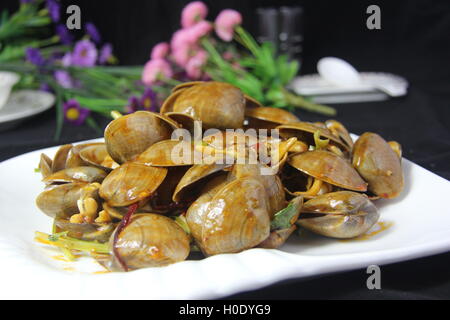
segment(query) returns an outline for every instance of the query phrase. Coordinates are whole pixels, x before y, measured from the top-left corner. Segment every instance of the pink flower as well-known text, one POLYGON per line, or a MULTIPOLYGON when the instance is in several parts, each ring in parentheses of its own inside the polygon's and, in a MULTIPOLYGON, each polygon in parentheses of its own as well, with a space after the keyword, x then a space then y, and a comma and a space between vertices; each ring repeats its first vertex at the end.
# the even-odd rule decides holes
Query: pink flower
POLYGON ((180 48, 190 45, 195 42, 192 38, 191 34, 188 29, 183 29, 176 31, 173 35, 171 41, 171 47, 172 51, 175 51, 180 48))
POLYGON ((230 9, 225 9, 220 13, 216 19, 215 24, 215 29, 218 36, 224 41, 229 42, 233 39, 234 28, 242 23, 242 17, 240 13, 234 10, 230 9))
POLYGON ((171 42, 172 58, 180 67, 185 68, 187 63, 191 57, 195 55, 199 48, 198 42, 199 38, 207 34, 211 29, 211 24, 205 21, 205 23, 201 22, 191 27, 186 29, 182 29, 175 32, 172 38, 171 42))
POLYGON ((188 62, 186 66, 186 70, 187 74, 191 79, 196 80, 201 78, 203 74, 202 71, 203 66, 206 64, 208 58, 208 54, 203 50, 199 50, 188 62))
POLYGON ((233 52, 229 51, 225 51, 222 55, 223 59, 228 60, 226 61, 230 61, 234 59, 235 58, 235 54, 233 52))
POLYGON ((182 13, 181 24, 183 28, 187 28, 192 26, 196 24, 196 23, 205 19, 208 13, 208 9, 207 7, 203 2, 199 1, 195 1, 190 3, 183 9, 182 13))
POLYGON ((166 58, 169 53, 170 49, 169 44, 165 42, 161 42, 163 43, 159 43, 153 47, 151 54, 151 59, 162 59, 166 58))
POLYGON ((202 21, 187 29, 187 37, 188 41, 192 43, 193 42, 197 43, 200 39, 208 34, 212 31, 212 26, 210 22, 204 21, 202 21))
POLYGON ((189 60, 191 51, 190 46, 183 46, 185 47, 181 47, 172 52, 172 57, 176 64, 183 68, 187 66, 186 65, 189 60))
POLYGON ((162 79, 160 78, 172 78, 173 74, 172 68, 168 62, 162 59, 155 59, 148 61, 144 68, 142 76, 142 81, 147 85, 153 85, 157 81, 162 79))

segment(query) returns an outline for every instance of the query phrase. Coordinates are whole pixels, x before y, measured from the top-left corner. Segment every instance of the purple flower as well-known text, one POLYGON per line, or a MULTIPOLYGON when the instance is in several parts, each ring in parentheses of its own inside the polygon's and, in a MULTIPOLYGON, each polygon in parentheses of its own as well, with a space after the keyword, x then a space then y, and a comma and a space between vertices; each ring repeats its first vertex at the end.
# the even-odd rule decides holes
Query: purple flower
POLYGON ((47 0, 46 3, 47 9, 51 18, 54 22, 58 22, 60 19, 60 7, 59 3, 55 0, 47 0))
POLYGON ((45 82, 40 85, 40 90, 45 92, 52 93, 53 93, 53 91, 51 87, 46 83, 45 82))
POLYGON ((81 107, 77 100, 73 99, 71 99, 64 103, 63 109, 65 117, 65 121, 74 125, 78 126, 83 124, 88 116, 90 115, 90 110, 81 107))
POLYGON ((61 70, 57 70, 56 72, 55 70, 54 77, 55 79, 60 86, 67 89, 72 88, 74 87, 74 83, 70 75, 67 71, 61 70))
POLYGON ((61 62, 64 67, 68 67, 72 65, 72 54, 69 52, 67 53, 62 57, 61 62))
POLYGON ((98 53, 96 47, 91 41, 87 40, 82 40, 77 42, 74 49, 71 61, 72 65, 83 67, 90 67, 94 66, 97 60, 98 53))
POLYGON ((93 41, 98 44, 99 43, 101 42, 101 36, 98 30, 94 24, 90 22, 87 22, 85 26, 85 30, 86 32, 93 41))
POLYGON ((99 62, 101 64, 105 64, 110 61, 110 60, 112 57, 112 53, 113 49, 111 44, 107 43, 102 47, 100 51, 99 62))
POLYGON ((150 88, 147 88, 141 98, 140 104, 145 109, 143 110, 157 112, 157 96, 155 92, 150 88))
POLYGON ((39 49, 30 47, 26 49, 26 57, 29 62, 37 66, 41 66, 45 64, 45 61, 40 52, 39 49))
POLYGON ((125 109, 127 114, 133 113, 139 110, 140 101, 139 101, 138 97, 134 96, 131 96, 128 101, 128 104, 125 109))
POLYGON ((61 43, 65 44, 63 45, 68 45, 72 43, 73 41, 74 40, 72 35, 65 25, 61 24, 60 24, 56 26, 56 32, 60 39, 61 43))

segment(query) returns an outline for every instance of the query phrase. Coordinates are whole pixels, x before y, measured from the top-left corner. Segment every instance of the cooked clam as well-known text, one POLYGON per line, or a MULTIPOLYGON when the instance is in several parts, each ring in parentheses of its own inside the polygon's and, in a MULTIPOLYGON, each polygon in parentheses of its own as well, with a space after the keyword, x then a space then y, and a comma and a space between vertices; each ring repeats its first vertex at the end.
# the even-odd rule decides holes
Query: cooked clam
POLYGON ((319 138, 329 140, 332 145, 335 145, 345 151, 349 151, 349 147, 340 138, 336 136, 329 130, 324 126, 326 125, 320 126, 320 125, 307 122, 298 122, 294 123, 283 124, 277 127, 281 136, 286 139, 293 137, 297 137, 299 141, 306 142, 308 145, 313 146, 315 145, 314 134, 319 131, 319 138))
POLYGON ((192 144, 184 141, 170 140, 165 140, 154 144, 137 157, 135 161, 136 163, 140 163, 148 166, 167 167, 180 166, 193 165, 194 161, 195 151, 192 144))
POLYGON ((361 235, 368 231, 379 219, 379 214, 377 209, 374 204, 370 201, 366 195, 358 193, 345 191, 321 195, 304 203, 302 210, 302 214, 297 222, 301 226, 313 232, 324 236, 343 239, 348 238, 353 238, 361 235))
POLYGON ((47 177, 52 174, 52 163, 53 161, 45 154, 41 154, 40 158, 39 167, 41 173, 43 178, 45 179, 47 177))
POLYGON ((190 197, 186 194, 193 192, 192 188, 201 181, 220 171, 224 170, 224 169, 230 165, 220 164, 199 164, 191 167, 183 176, 179 182, 173 194, 173 201, 178 202, 182 201, 182 200, 190 197))
POLYGON ((128 162, 124 164, 110 173, 103 182, 100 189, 100 195, 110 206, 117 207, 127 206, 144 200, 150 197, 164 180, 166 176, 167 172, 166 168, 151 167, 140 164, 128 162))
POLYGON ((325 123, 326 128, 333 134, 344 142, 350 151, 353 147, 353 140, 350 135, 348 131, 343 124, 335 120, 327 120, 325 123))
MULTIPOLYGON (((385 140, 375 133, 365 133, 357 140, 354 146, 352 163, 359 173, 368 183, 368 190, 378 196, 385 198, 394 198, 399 196, 404 186, 404 182, 403 173, 401 165, 401 160, 398 154, 402 151, 394 151, 390 145, 385 140)), ((397 150, 401 150, 398 144, 397 150)))
POLYGON ((180 87, 175 89, 173 94, 167 99, 161 108, 161 113, 182 114, 186 115, 195 120, 201 120, 204 128, 216 128, 221 129, 242 128, 244 121, 244 115, 246 104, 248 100, 241 91, 241 90, 227 83, 215 82, 197 82, 190 84, 185 84, 180 87))
POLYGON ((288 160, 290 165, 304 173, 317 179, 339 187, 345 189, 363 192, 367 191, 367 183, 361 178, 357 172, 348 161, 328 151, 317 150, 293 155, 288 160))
POLYGON ((107 149, 106 144, 96 144, 92 145, 86 146, 79 151, 79 156, 86 164, 97 167, 106 171, 109 172, 119 166, 109 155, 107 149))
POLYGON ((108 242, 116 226, 115 224, 94 224, 86 223, 78 224, 70 223, 70 221, 63 219, 55 219, 55 224, 58 233, 61 232, 67 232, 67 235, 73 238, 88 241, 98 241, 102 243, 108 242))
POLYGON ((264 175, 262 169, 264 169, 264 166, 260 164, 253 165, 249 164, 242 165, 236 164, 233 168, 229 175, 228 180, 230 181, 235 179, 239 179, 249 177, 259 180, 263 185, 265 189, 268 202, 268 212, 271 219, 275 213, 279 211, 286 206, 285 192, 282 183, 280 179, 277 175, 264 175))
POLYGON ((65 169, 50 175, 43 179, 43 182, 47 184, 59 183, 80 182, 88 183, 99 182, 103 181, 107 175, 107 173, 99 168, 83 166, 84 167, 76 167, 65 169))
POLYGON ((135 215, 131 218, 131 222, 117 235, 113 234, 111 238, 111 243, 114 248, 113 253, 114 260, 120 260, 114 262, 120 269, 124 264, 127 269, 135 269, 153 267, 160 267, 185 260, 189 254, 190 250, 190 241, 188 236, 179 225, 171 219, 161 215, 147 213, 135 215))
POLYGON ((54 173, 62 170, 66 168, 66 162, 68 158, 70 152, 73 146, 71 144, 67 144, 60 147, 55 155, 55 156, 52 163, 52 172, 54 173))
POLYGON ((255 108, 247 108, 245 111, 245 115, 248 121, 247 128, 266 129, 275 129, 278 125, 296 122, 300 122, 300 120, 293 114, 285 110, 279 108, 265 107, 259 107, 255 108))
POLYGON ((265 189, 263 184, 259 180, 249 177, 235 180, 231 182, 224 182, 214 187, 211 193, 204 193, 189 209, 186 216, 189 227, 194 238, 199 246, 206 255, 212 255, 224 253, 236 253, 254 247, 269 237, 270 229, 270 220, 268 210, 269 205, 265 195, 265 189))
POLYGON ((179 127, 176 123, 168 119, 161 115, 155 113, 143 111, 138 112, 118 118, 111 122, 105 130, 105 140, 108 153, 117 163, 121 164, 134 159, 152 145, 157 142, 164 140, 170 139, 173 129, 179 127))
POLYGON ((39 209, 47 215, 53 218, 57 217, 60 218, 67 218, 79 212, 77 202, 83 193, 83 188, 87 185, 84 183, 69 183, 65 184, 52 186, 48 188, 37 197, 36 202, 39 209))

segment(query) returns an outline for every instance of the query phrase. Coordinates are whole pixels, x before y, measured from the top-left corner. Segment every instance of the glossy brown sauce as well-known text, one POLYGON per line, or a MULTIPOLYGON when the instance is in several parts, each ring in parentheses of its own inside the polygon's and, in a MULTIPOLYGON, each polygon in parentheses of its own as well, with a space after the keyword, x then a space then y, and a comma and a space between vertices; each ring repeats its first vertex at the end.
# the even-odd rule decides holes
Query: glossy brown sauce
POLYGON ((388 230, 389 229, 395 224, 392 222, 379 221, 371 230, 373 230, 360 236, 355 238, 340 240, 343 242, 360 241, 364 241, 372 239, 372 238, 381 233, 388 230))

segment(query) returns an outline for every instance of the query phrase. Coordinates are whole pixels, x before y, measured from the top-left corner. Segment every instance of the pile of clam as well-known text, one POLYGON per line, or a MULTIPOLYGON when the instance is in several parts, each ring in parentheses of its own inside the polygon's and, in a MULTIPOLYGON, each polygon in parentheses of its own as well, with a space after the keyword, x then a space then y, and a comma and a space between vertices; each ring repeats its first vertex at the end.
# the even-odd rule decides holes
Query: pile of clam
POLYGON ((376 133, 365 133, 354 143, 345 127, 334 119, 319 123, 302 122, 294 115, 282 109, 263 107, 231 85, 217 82, 195 82, 177 86, 163 105, 160 114, 142 111, 119 117, 111 122, 105 130, 105 143, 91 143, 61 146, 53 160, 42 154, 39 166, 46 188, 37 198, 37 206, 46 214, 54 219, 54 234, 48 239, 67 250, 81 250, 92 245, 104 245, 109 251, 107 266, 112 270, 129 270, 167 265, 187 259, 192 251, 199 251, 206 256, 227 253, 235 253, 252 248, 279 248, 298 227, 328 237, 341 239, 357 237, 367 232, 379 219, 379 213, 373 202, 380 198, 396 198, 403 190, 403 175, 401 165, 401 146, 395 142, 387 142, 376 133), (184 157, 182 162, 173 161, 172 151, 183 142, 194 154, 208 149, 214 153, 236 157, 235 139, 217 144, 206 134, 199 143, 171 140, 173 132, 181 128, 189 132, 195 131, 196 121, 201 121, 201 132, 214 128, 219 130, 244 129, 234 133, 235 138, 244 136, 244 159, 262 148, 270 151, 277 142, 278 161, 270 163, 259 161, 255 163, 237 162, 226 164, 215 161, 200 164, 191 157, 184 157), (250 129, 276 129, 280 137, 269 136, 264 139, 247 135, 245 130, 250 129), (273 174, 262 174, 269 166, 276 169, 273 174))

